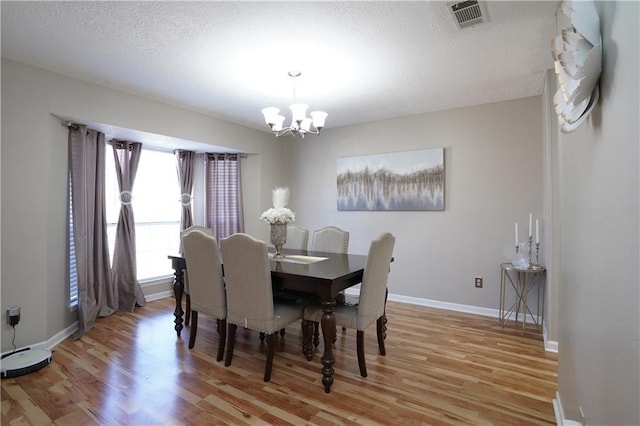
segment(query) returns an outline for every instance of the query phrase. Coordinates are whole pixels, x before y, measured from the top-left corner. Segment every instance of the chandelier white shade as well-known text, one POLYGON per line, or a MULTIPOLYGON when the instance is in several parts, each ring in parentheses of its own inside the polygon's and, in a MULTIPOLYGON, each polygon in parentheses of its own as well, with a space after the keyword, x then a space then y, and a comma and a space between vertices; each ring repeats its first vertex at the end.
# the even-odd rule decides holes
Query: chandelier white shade
POLYGON ((309 134, 318 135, 325 124, 325 121, 328 114, 322 111, 314 111, 310 113, 310 119, 306 114, 308 107, 306 104, 296 103, 296 92, 295 79, 302 74, 297 71, 291 71, 287 74, 293 79, 293 103, 289 107, 291 111, 291 123, 288 127, 284 127, 285 116, 280 114, 280 109, 276 107, 267 107, 262 109, 265 121, 275 136, 280 137, 288 134, 302 138, 309 134))

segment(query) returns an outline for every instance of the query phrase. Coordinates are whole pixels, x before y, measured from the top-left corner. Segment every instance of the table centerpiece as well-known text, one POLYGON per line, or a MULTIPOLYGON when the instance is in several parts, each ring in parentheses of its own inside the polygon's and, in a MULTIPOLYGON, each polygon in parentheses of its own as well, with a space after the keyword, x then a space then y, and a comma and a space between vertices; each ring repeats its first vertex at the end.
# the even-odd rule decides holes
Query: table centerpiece
POLYGON ((283 258, 282 248, 286 242, 287 236, 287 223, 295 221, 295 215, 287 206, 289 199, 289 188, 277 188, 272 191, 273 207, 265 211, 259 218, 270 225, 270 242, 274 245, 276 252, 274 258, 283 258))

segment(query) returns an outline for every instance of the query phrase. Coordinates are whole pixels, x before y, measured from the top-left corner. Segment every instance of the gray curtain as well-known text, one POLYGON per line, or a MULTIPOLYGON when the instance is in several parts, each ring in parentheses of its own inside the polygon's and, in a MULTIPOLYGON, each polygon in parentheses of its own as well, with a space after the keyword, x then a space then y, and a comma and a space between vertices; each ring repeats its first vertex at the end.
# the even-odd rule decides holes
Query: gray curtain
POLYGON ((104 134, 83 126, 70 125, 68 137, 70 201, 73 238, 71 243, 75 252, 75 260, 78 294, 78 338, 91 329, 97 317, 110 315, 118 309, 118 296, 117 287, 113 285, 110 275, 108 241, 106 227, 105 184, 104 180, 106 144, 104 134))
MULTIPOLYGON (((192 208, 192 194, 194 179, 195 158, 196 158, 195 152, 191 151, 175 150, 179 186, 180 184, 180 196, 182 207, 180 231, 187 229, 193 225, 192 208)), ((182 252, 182 244, 180 240, 179 251, 182 252)))
POLYGON ((239 154, 217 153, 208 153, 206 167, 206 226, 211 228, 217 241, 237 232, 244 232, 244 225, 241 183, 241 159, 239 154))
POLYGON ((144 306, 146 302, 137 278, 135 230, 135 223, 133 211, 131 204, 133 186, 140 158, 142 144, 136 142, 120 141, 113 140, 112 143, 120 195, 121 206, 116 231, 112 268, 112 275, 114 283, 118 290, 119 310, 132 312, 136 305, 144 306))

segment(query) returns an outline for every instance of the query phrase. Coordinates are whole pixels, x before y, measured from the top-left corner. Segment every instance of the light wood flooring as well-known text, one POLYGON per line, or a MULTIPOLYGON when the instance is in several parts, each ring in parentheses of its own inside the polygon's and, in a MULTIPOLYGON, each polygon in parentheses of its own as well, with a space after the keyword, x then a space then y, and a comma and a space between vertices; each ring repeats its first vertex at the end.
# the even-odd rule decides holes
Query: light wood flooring
POLYGON ((555 424, 552 402, 556 389, 557 354, 545 353, 540 333, 528 332, 524 337, 513 325, 502 330, 497 319, 394 302, 387 303, 388 329, 385 357, 377 355, 375 324, 367 329, 365 338, 368 378, 360 378, 355 349, 355 331, 338 329, 334 385, 330 394, 326 394, 321 383, 319 350, 310 362, 301 355, 300 325, 288 328, 276 351, 271 382, 263 382, 266 343, 261 344, 256 333, 238 329, 233 364, 229 367, 215 361, 218 340, 214 320, 200 314, 197 340, 194 349, 188 350, 189 327, 185 327, 179 339, 173 329, 174 300, 169 298, 152 302, 132 313, 120 313, 98 320, 94 328, 81 339, 69 338, 53 349, 53 363, 37 372, 2 381, 1 406, 1 425, 28 424, 90 425, 326 425, 334 424, 361 425, 530 425, 555 424))

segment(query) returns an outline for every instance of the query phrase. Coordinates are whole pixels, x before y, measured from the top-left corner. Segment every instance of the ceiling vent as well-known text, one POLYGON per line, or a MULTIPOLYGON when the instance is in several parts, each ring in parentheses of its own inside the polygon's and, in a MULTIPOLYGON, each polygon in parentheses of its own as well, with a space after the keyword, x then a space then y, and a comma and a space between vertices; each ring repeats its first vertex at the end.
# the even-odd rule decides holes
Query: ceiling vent
POLYGON ((448 8, 452 15, 455 24, 458 29, 462 29, 474 26, 489 21, 484 2, 482 2, 475 0, 463 1, 465 2, 448 3, 448 8))

